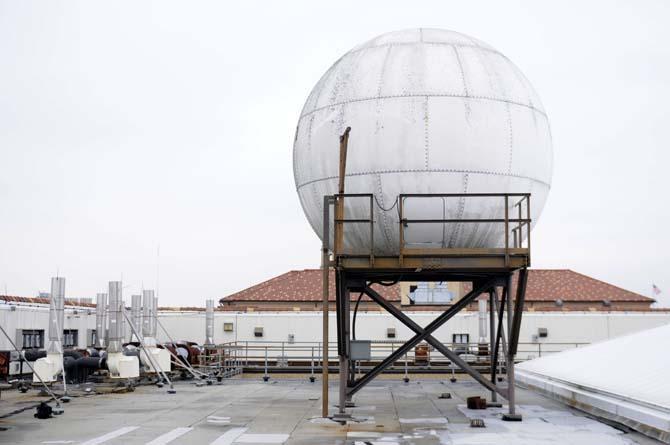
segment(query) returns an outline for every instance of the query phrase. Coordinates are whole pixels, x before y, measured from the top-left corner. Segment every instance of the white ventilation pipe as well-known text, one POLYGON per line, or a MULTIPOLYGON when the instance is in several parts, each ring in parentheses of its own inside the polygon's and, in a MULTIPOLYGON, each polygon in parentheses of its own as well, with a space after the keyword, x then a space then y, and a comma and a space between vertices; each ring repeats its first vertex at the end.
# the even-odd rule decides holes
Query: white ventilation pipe
MULTIPOLYGON (((132 323, 135 329, 139 330, 142 323, 142 295, 131 295, 131 317, 132 323)), ((131 331, 131 341, 134 336, 135 340, 139 341, 141 339, 131 331)))
POLYGON ((49 319, 49 344, 47 350, 48 353, 58 353, 62 354, 63 350, 61 340, 64 321, 64 304, 65 282, 65 278, 59 277, 54 277, 51 281, 51 293, 49 319))
POLYGON ((142 328, 142 336, 145 338, 152 337, 152 330, 151 313, 153 309, 153 304, 154 294, 153 290, 143 290, 143 298, 142 307, 143 311, 142 328))
POLYGON ((122 291, 122 282, 118 281, 111 281, 109 284, 109 291, 108 295, 109 301, 109 320, 108 349, 108 353, 118 353, 122 352, 123 334, 123 329, 122 325, 123 321, 123 314, 120 312, 123 310, 122 291))
POLYGON ((479 343, 487 343, 488 330, 487 328, 488 322, 487 301, 483 298, 478 300, 478 309, 479 331, 479 343))
POLYGON ((157 348, 157 301, 154 290, 143 290, 143 318, 142 331, 144 348, 140 353, 140 359, 147 372, 152 372, 169 371, 171 367, 171 363, 170 352, 166 349, 161 349, 157 348))
POLYGON ((208 346, 214 345, 214 300, 209 298, 206 302, 206 335, 204 344, 208 346))
POLYGON ((107 303, 107 293, 98 293, 96 296, 96 342, 95 347, 100 348, 105 348, 106 330, 105 315, 107 303))
POLYGON ((61 277, 53 277, 51 280, 51 288, 49 318, 47 356, 39 359, 35 362, 33 377, 34 382, 44 381, 45 382, 54 382, 63 370, 63 348, 62 341, 64 318, 65 278, 61 277))
POLYGON ((109 284, 109 327, 107 355, 107 364, 111 378, 134 378, 139 377, 139 362, 136 356, 123 356, 124 326, 124 313, 125 309, 122 297, 122 281, 111 281, 109 284))
POLYGON ((154 294, 152 290, 152 294, 153 298, 152 300, 153 304, 151 314, 151 329, 152 337, 156 338, 157 336, 157 319, 158 303, 158 299, 154 294))

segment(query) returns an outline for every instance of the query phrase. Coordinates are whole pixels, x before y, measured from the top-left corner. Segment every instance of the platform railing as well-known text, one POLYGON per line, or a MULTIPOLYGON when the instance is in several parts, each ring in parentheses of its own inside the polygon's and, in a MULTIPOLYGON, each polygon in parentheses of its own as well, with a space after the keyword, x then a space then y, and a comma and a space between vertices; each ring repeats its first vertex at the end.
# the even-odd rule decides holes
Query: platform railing
POLYGON ((408 247, 406 239, 406 230, 410 224, 503 224, 504 240, 502 253, 505 257, 505 265, 509 264, 509 255, 519 253, 518 250, 524 250, 523 254, 528 254, 530 250, 530 193, 443 193, 441 194, 401 194, 398 198, 399 226, 399 254, 400 258, 413 254, 426 255, 475 255, 500 254, 500 250, 492 246, 488 248, 464 248, 444 245, 444 239, 441 247, 431 247, 420 249, 408 247), (460 209, 465 208, 467 199, 500 199, 504 214, 497 218, 445 218, 410 218, 406 217, 407 202, 414 199, 434 199, 441 198, 444 205, 443 214, 447 215, 447 199, 452 198, 457 198, 460 209), (510 209, 519 211, 517 217, 510 217, 510 209), (524 234, 526 235, 526 247, 523 246, 524 234))
POLYGON ((332 214, 325 211, 324 215, 331 214, 334 230, 333 253, 335 257, 369 257, 370 264, 374 265, 375 253, 375 210, 377 206, 382 211, 396 210, 398 216, 398 256, 401 266, 404 257, 413 256, 429 257, 452 256, 504 256, 506 267, 511 255, 523 255, 529 258, 531 242, 530 230, 531 222, 530 193, 444 193, 422 194, 400 194, 389 209, 383 209, 377 201, 373 193, 344 193, 333 195, 332 203, 337 209, 332 214), (420 248, 414 247, 407 240, 407 229, 412 225, 419 224, 446 225, 499 224, 503 226, 504 238, 502 247, 494 246, 487 246, 476 248, 446 245, 444 238, 441 245, 420 248), (466 218, 461 216, 454 218, 446 218, 449 211, 449 199, 457 199, 457 213, 462 214, 468 203, 478 199, 500 200, 501 214, 494 217, 466 218), (354 224, 367 224, 369 228, 369 244, 366 249, 349 252, 345 246, 345 226, 354 224), (423 218, 408 214, 408 201, 440 198, 442 218, 423 218), (360 199, 368 201, 368 214, 364 217, 348 215, 346 202, 360 199))
MULTIPOLYGON (((216 346, 210 349, 218 352, 202 356, 201 365, 222 369, 226 377, 239 374, 243 370, 260 372, 305 372, 320 373, 323 368, 322 357, 322 342, 258 341, 231 342, 216 346)), ((450 361, 427 345, 413 349, 396 362, 390 371, 397 372, 406 369, 410 372, 420 372, 428 370, 441 370, 447 372, 454 368, 458 371, 450 361)), ((536 342, 531 343, 519 343, 516 361, 521 362, 589 344, 584 342, 536 342)), ((442 343, 455 352, 468 363, 486 370, 490 365, 489 343, 468 343, 446 342, 442 343)), ((382 361, 405 342, 401 339, 371 341, 370 359, 357 361, 357 366, 361 369, 369 368, 382 361)), ((331 367, 335 366, 338 359, 336 343, 329 347, 328 360, 331 367)), ((505 363, 501 356, 499 365, 504 371, 505 363)))

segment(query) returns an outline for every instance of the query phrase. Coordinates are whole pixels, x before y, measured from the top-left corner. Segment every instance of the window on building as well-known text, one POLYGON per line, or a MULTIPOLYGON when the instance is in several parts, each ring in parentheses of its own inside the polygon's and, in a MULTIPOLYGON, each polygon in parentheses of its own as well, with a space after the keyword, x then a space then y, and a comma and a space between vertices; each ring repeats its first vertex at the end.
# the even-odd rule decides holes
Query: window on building
POLYGON ((453 345, 452 346, 455 353, 459 355, 469 353, 469 334, 465 333, 457 333, 452 335, 452 341, 453 345))
POLYGON ((93 346, 97 345, 97 331, 94 329, 90 331, 90 345, 93 346))
POLYGON ((63 331, 63 348, 74 348, 78 347, 78 330, 72 329, 67 329, 63 331))
POLYGON ((44 330, 25 330, 25 328, 22 332, 22 341, 23 349, 40 348, 44 348, 44 330))
POLYGON ((435 282, 432 286, 427 282, 420 282, 415 285, 410 285, 409 290, 409 294, 410 304, 431 304, 442 305, 451 303, 454 298, 454 295, 452 291, 448 289, 448 282, 435 282))
POLYGON ((469 342, 469 334, 465 333, 461 333, 459 334, 453 334, 452 337, 452 342, 455 344, 468 344, 469 342))

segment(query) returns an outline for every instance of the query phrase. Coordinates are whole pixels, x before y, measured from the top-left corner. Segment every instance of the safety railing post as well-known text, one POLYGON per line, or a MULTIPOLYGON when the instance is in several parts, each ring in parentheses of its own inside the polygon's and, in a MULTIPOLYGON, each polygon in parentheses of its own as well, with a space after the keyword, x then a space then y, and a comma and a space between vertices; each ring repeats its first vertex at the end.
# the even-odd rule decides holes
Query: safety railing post
POLYGON ((504 201, 505 209, 504 215, 505 223, 504 222, 505 234, 504 238, 505 246, 505 266, 507 267, 509 264, 509 209, 508 207, 509 203, 509 199, 507 193, 504 197, 504 201))
POLYGON ((310 376, 311 375, 310 379, 313 383, 315 378, 314 375, 314 348, 312 345, 311 350, 311 366, 310 364, 311 372, 310 376))
POLYGON ((404 357, 404 376, 403 380, 406 384, 407 383, 409 382, 408 371, 408 361, 407 354, 405 354, 404 357))

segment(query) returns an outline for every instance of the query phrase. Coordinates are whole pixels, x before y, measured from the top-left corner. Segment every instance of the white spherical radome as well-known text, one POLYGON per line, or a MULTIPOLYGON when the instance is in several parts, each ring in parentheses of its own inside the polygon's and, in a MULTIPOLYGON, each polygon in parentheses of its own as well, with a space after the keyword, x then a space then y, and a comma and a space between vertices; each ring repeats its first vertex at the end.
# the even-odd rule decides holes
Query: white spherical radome
MULTIPOLYGON (((541 102, 530 83, 516 66, 502 54, 483 42, 456 32, 434 29, 413 29, 384 34, 349 51, 326 72, 309 95, 298 121, 293 154, 296 188, 306 216, 318 236, 322 238, 323 196, 338 193, 339 137, 349 125, 351 129, 346 169, 346 193, 374 193, 374 250, 377 255, 392 254, 398 250, 399 224, 396 199, 399 194, 418 193, 531 193, 531 217, 534 225, 540 215, 550 189, 552 173, 552 146, 548 119, 541 102)), ((501 224, 465 224, 414 224, 407 227, 405 235, 408 245, 454 247, 499 247, 505 232, 501 224)), ((505 211, 501 198, 423 198, 404 202, 405 218, 499 218, 505 211)), ((370 245, 370 227, 365 224, 346 224, 345 245, 350 250, 367 251, 370 245)), ((345 201, 347 218, 368 218, 370 200, 349 198, 345 201)))

